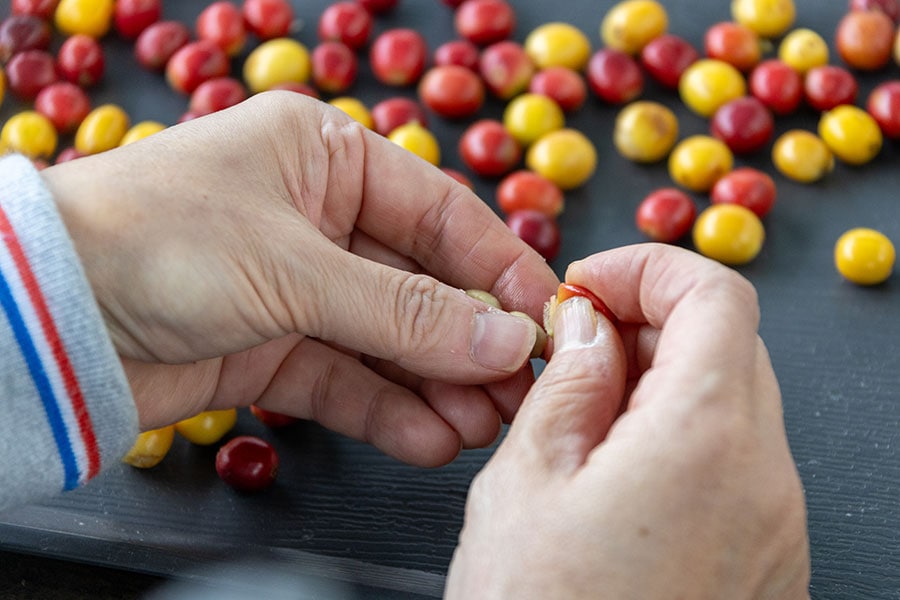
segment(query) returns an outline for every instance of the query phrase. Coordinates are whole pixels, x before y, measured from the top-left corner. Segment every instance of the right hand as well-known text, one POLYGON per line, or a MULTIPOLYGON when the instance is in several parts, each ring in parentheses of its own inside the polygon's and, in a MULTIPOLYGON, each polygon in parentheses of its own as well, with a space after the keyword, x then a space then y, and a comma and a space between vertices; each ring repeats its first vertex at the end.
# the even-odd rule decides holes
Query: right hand
POLYGON ((554 354, 524 402, 501 446, 471 486, 463 529, 448 577, 447 598, 502 598, 719 599, 808 599, 810 564, 802 486, 786 440, 778 385, 765 347, 757 332, 759 311, 754 287, 732 270, 687 251, 659 245, 644 245, 605 252, 570 265, 565 280, 588 288, 604 300, 623 323, 616 329, 581 297, 562 302, 556 313, 554 354))

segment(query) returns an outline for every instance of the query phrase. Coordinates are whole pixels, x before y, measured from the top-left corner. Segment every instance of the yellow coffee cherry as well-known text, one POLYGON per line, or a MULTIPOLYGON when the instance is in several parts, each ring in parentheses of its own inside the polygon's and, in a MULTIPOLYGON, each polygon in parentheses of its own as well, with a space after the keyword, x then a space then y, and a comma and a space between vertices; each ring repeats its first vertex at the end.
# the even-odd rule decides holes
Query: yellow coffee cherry
POLYGON ((778 49, 778 56, 786 64, 802 75, 815 67, 826 65, 829 60, 829 49, 827 43, 820 34, 810 29, 800 28, 792 31, 780 42, 778 49))
POLYGON ((54 19, 57 29, 65 35, 84 34, 96 38, 102 37, 110 30, 114 9, 114 0, 60 0, 54 14, 54 19))
POLYGON ((873 285, 881 283, 889 278, 892 272, 896 256, 895 249, 890 239, 881 232, 868 228, 854 228, 842 234, 836 243, 834 253, 835 265, 840 274, 853 283, 864 285, 873 285))
POLYGON ((570 24, 558 22, 551 22, 537 27, 528 34, 523 44, 525 51, 539 69, 555 66, 562 66, 578 71, 582 70, 588 62, 591 52, 590 40, 581 30, 570 24))
POLYGON ((793 180, 803 183, 811 183, 819 180, 833 170, 834 162, 833 154, 823 140, 813 133, 803 130, 796 129, 787 131, 778 138, 773 146, 772 153, 773 162, 777 169, 785 176, 793 180))
POLYGON ((388 139, 430 163, 436 166, 440 165, 441 153, 438 140, 430 131, 418 123, 411 122, 396 128, 389 133, 388 139))
POLYGON ((695 248, 703 255, 728 265, 741 265, 751 261, 760 253, 765 237, 764 227, 758 216, 752 211, 741 205, 729 203, 730 204, 713 204, 699 214, 694 224, 692 234, 695 248))
POLYGON ((167 127, 163 124, 155 121, 142 121, 132 126, 124 135, 119 144, 120 146, 124 146, 142 139, 165 129, 167 127))
POLYGON ((780 36, 792 26, 796 18, 796 8, 793 0, 733 0, 731 4, 731 11, 733 19, 755 31, 760 36, 766 38, 775 38, 780 36))
POLYGON ((94 154, 114 148, 118 146, 129 128, 130 122, 129 117, 122 108, 112 104, 104 104, 93 109, 84 119, 76 131, 74 143, 75 148, 83 154, 94 154))
POLYGON ((347 96, 343 96, 332 99, 327 103, 338 108, 369 129, 374 129, 374 120, 368 107, 359 99, 347 96))
POLYGON ((555 101, 549 97, 541 94, 526 93, 518 96, 509 102, 503 113, 503 125, 523 147, 529 145, 545 134, 562 128, 565 124, 565 119, 563 111, 555 101))
POLYGON ((592 141, 579 131, 569 128, 564 128, 545 134, 533 143, 527 151, 525 161, 527 167, 553 182, 563 190, 569 190, 584 184, 596 171, 597 153, 592 141))
POLYGON ((633 161, 644 163, 656 162, 666 157, 678 139, 679 128, 677 117, 669 108, 657 102, 651 101, 636 101, 628 105, 619 112, 615 122, 613 137, 615 146, 621 155, 633 161))
POLYGON ((243 71, 244 82, 252 93, 256 93, 270 89, 274 86, 283 83, 304 83, 308 81, 311 70, 311 61, 308 49, 302 43, 290 38, 275 38, 264 42, 251 51, 244 62, 243 71))
POLYGON ((600 28, 600 36, 606 46, 634 55, 639 53, 647 43, 666 32, 668 25, 668 16, 666 10, 662 4, 654 0, 624 0, 614 5, 603 17, 600 28))
POLYGON ((822 114, 819 121, 818 130, 819 135, 834 155, 843 162, 853 165, 863 165, 876 157, 882 148, 883 138, 880 127, 873 117, 866 111, 858 107, 850 105, 841 105, 822 114))
POLYGON ((123 462, 137 468, 152 468, 161 462, 169 451, 174 441, 175 429, 174 424, 140 433, 132 447, 123 458, 123 462))
POLYGON ((717 59, 701 59, 689 66, 682 75, 679 81, 679 93, 682 100, 692 111, 703 117, 711 117, 718 108, 730 101, 746 95, 747 86, 743 74, 736 68, 727 62, 717 59))
POLYGON ((679 142, 672 151, 669 157, 668 168, 670 176, 677 184, 692 191, 703 193, 709 191, 720 178, 732 170, 734 162, 733 154, 725 143, 711 136, 705 135, 694 135, 679 142))
POLYGON ((9 152, 16 152, 24 155, 32 159, 47 158, 51 157, 57 148, 58 136, 55 128, 50 120, 43 115, 35 111, 28 110, 20 112, 9 118, 0 131, 0 153, 9 152))
POLYGON ((233 409, 214 410, 202 412, 192 417, 180 421, 174 425, 176 431, 191 442, 198 445, 211 445, 217 442, 234 427, 237 420, 237 410, 233 409))

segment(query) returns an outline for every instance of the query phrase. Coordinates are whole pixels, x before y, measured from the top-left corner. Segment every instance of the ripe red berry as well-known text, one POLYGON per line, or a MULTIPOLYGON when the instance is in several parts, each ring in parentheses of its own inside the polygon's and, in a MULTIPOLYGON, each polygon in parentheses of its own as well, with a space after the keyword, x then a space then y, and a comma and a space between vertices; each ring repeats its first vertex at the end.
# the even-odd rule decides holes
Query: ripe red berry
POLYGON ((717 181, 710 193, 710 199, 713 204, 722 204, 727 203, 738 204, 753 211, 760 218, 766 216, 770 211, 776 199, 776 186, 774 180, 765 172, 749 167, 743 167, 734 170, 725 175, 717 181))
POLYGON ((70 133, 76 130, 78 126, 91 110, 91 104, 89 98, 82 88, 72 83, 60 81, 44 87, 37 95, 34 102, 35 110, 49 119, 59 133, 64 134, 70 133))
POLYGON ((638 229, 651 240, 667 243, 673 243, 684 237, 691 229, 696 216, 696 207, 692 198, 682 191, 676 188, 661 188, 650 193, 640 203, 635 214, 635 222, 638 229))
POLYGON ((427 118, 423 109, 417 102, 409 98, 401 96, 396 96, 381 101, 372 107, 371 112, 375 131, 380 134, 386 136, 399 126, 412 122, 417 123, 427 128, 427 118))
POLYGON ((757 151, 764 147, 770 140, 774 132, 774 119, 770 111, 755 97, 750 96, 736 99, 725 104, 715 111, 711 121, 711 133, 726 144, 736 154, 745 154, 757 151))
POLYGON ((113 19, 115 28, 119 35, 127 39, 135 39, 148 27, 160 20, 162 12, 161 0, 116 0, 113 19))
POLYGON ((479 49, 468 40, 451 40, 440 45, 434 52, 433 61, 436 66, 447 65, 459 65, 474 70, 478 70, 479 53, 479 49))
POLYGON ((267 442, 255 436, 242 435, 231 439, 220 448, 216 456, 215 464, 217 473, 222 480, 237 490, 245 492, 258 492, 270 486, 276 478, 279 465, 278 455, 274 448, 267 442))
POLYGON ((640 58, 641 63, 652 78, 665 87, 671 89, 677 89, 681 74, 692 64, 699 59, 699 52, 685 39, 677 35, 668 33, 655 38, 646 44, 641 51, 640 58))
POLYGON ((878 124, 885 136, 892 139, 900 139, 900 80, 892 80, 878 85, 872 91, 867 100, 866 108, 878 124))
POLYGON ((835 65, 824 65, 810 69, 804 79, 804 97, 808 105, 815 110, 824 112, 842 104, 853 104, 857 97, 859 87, 855 77, 848 69, 835 65))
POLYGON ((752 71, 749 80, 750 93, 758 99, 771 110, 774 114, 782 116, 794 112, 798 107, 803 99, 803 80, 800 74, 793 68, 779 59, 771 59, 762 62, 752 71))
POLYGON ((195 117, 213 113, 237 104, 249 97, 245 86, 239 81, 231 77, 218 77, 203 82, 192 92, 188 109, 195 117))
POLYGON ((320 40, 325 41, 336 41, 341 42, 353 49, 360 49, 368 42, 373 26, 372 14, 357 2, 345 0, 329 5, 321 14, 318 23, 317 33, 320 40))
POLYGON ((244 0, 242 7, 243 18, 246 29, 254 34, 261 40, 266 40, 288 36, 294 23, 294 11, 292 5, 285 0, 244 0))
POLYGON ((558 255, 561 242, 561 236, 558 224, 554 218, 535 210, 518 210, 507 215, 505 222, 514 233, 548 261, 552 261, 558 255))
POLYGON ((16 54, 6 64, 6 76, 8 87, 18 98, 28 101, 33 100, 41 90, 58 80, 56 65, 53 57, 49 52, 42 50, 27 50, 16 54))
POLYGON ((587 79, 591 90, 602 100, 611 104, 624 104, 638 97, 643 92, 643 75, 639 64, 632 56, 621 51, 609 48, 604 48, 594 53, 589 61, 587 69, 587 79))
POLYGON ((351 87, 356 80, 358 72, 358 59, 352 49, 342 42, 338 41, 325 41, 316 46, 313 51, 311 57, 312 78, 315 85, 321 91, 332 94, 337 94, 345 91, 351 87))
POLYGON ((505 0, 466 0, 456 10, 454 14, 454 23, 457 33, 462 37, 478 45, 486 45, 508 39, 514 31, 516 24, 516 19, 513 7, 505 0))
POLYGON ((554 100, 564 112, 574 112, 584 104, 587 96, 587 84, 580 73, 566 67, 555 66, 543 69, 534 74, 529 83, 528 91, 548 96, 554 100))
POLYGON ((156 71, 163 70, 168 61, 177 50, 189 43, 191 37, 191 33, 187 26, 177 21, 159 21, 146 28, 138 37, 135 43, 135 55, 138 62, 146 69, 156 71))
POLYGON ((460 155, 464 163, 477 174, 489 177, 501 176, 511 171, 520 161, 522 154, 522 148, 501 122, 490 119, 482 119, 474 123, 467 128, 460 139, 459 146, 460 155))
POLYGON ((461 118, 473 115, 482 107, 485 97, 485 90, 482 81, 476 73, 465 67, 454 65, 445 65, 431 68, 425 74, 419 83, 418 90, 419 97, 426 106, 441 116, 448 118, 461 118))
POLYGON ((169 84, 174 90, 186 94, 190 94, 202 83, 207 80, 228 75, 230 68, 230 62, 224 50, 214 42, 207 40, 200 40, 184 45, 175 52, 166 64, 166 78, 169 84))
POLYGON ((0 64, 7 62, 14 54, 28 50, 45 50, 49 48, 52 36, 52 30, 47 21, 31 15, 12 15, 3 20, 0 24, 0 64))
POLYGON ((216 44, 229 56, 235 56, 242 50, 246 42, 247 34, 241 9, 235 4, 227 0, 219 0, 206 6, 197 17, 196 24, 197 37, 201 40, 208 40, 216 44))
POLYGON ((418 31, 407 28, 397 28, 388 30, 380 34, 372 43, 369 54, 371 67, 374 75, 382 83, 393 86, 406 86, 415 83, 421 76, 424 70, 428 55, 428 48, 425 39, 418 31))
POLYGON ((90 36, 82 34, 75 34, 66 39, 61 45, 57 54, 57 65, 59 72, 63 78, 84 88, 90 87, 98 83, 102 79, 105 69, 105 55, 102 47, 96 39, 90 36))

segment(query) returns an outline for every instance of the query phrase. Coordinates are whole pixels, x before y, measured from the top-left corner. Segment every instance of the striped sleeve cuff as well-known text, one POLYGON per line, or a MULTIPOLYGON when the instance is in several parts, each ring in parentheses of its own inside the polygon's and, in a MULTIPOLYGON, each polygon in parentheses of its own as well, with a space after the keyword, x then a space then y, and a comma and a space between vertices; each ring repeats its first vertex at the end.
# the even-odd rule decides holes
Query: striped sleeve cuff
POLYGON ((31 162, 20 156, 0 158, 0 348, 4 357, 0 365, 0 495, 0 510, 76 488, 98 474, 105 462, 118 461, 133 443, 137 430, 137 415, 125 375, 71 241, 49 193, 31 162))

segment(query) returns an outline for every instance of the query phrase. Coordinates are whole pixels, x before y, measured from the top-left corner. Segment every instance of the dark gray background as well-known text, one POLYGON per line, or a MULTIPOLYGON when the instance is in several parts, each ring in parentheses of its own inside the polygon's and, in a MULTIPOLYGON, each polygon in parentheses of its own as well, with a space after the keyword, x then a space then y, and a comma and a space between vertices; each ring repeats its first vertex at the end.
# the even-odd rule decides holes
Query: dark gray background
MULTIPOLYGON (((212 467, 214 452, 178 442, 164 464, 146 473, 118 466, 86 488, 0 518, 0 561, 10 595, 61 597, 60 588, 82 588, 101 595, 100 581, 114 581, 111 598, 137 594, 155 580, 90 568, 80 562, 196 582, 218 578, 194 571, 197 566, 261 556, 294 572, 310 569, 335 580, 366 583, 368 597, 438 596, 461 522, 467 486, 491 451, 467 452, 449 468, 423 471, 398 464, 371 449, 306 423, 273 435, 244 414, 236 432, 261 433, 274 440, 283 458, 284 468, 276 488, 255 498, 236 495, 220 483, 212 467), (29 556, 76 561, 73 565, 29 556)), ((896 274, 884 285, 863 289, 842 280, 832 265, 833 242, 852 226, 876 227, 900 244, 898 144, 888 142, 875 162, 857 169, 839 165, 827 179, 815 185, 797 185, 774 173, 766 152, 738 161, 773 172, 780 192, 776 206, 765 220, 767 239, 759 258, 739 270, 758 286, 763 317, 761 332, 769 347, 782 386, 788 435, 807 492, 813 565, 812 596, 821 599, 900 598, 900 510, 898 506, 898 363, 896 338, 900 330, 900 299, 896 274)), ((638 166, 617 156, 611 142, 611 125, 617 110, 593 99, 567 122, 592 136, 601 155, 597 173, 585 187, 570 193, 560 222, 564 246, 553 266, 561 275, 568 262, 603 249, 643 241, 633 224, 634 208, 648 191, 670 183, 664 165, 638 166)), ((188 102, 168 89, 160 76, 137 68, 126 42, 107 38, 108 76, 92 94, 95 104, 111 100, 125 106, 133 120, 154 119, 173 124, 188 102)), ((543 21, 558 20, 578 24, 599 47, 598 25, 612 1, 574 0, 550 4, 531 0, 514 2, 518 10, 517 41, 543 21)), ((432 48, 453 37, 451 12, 437 0, 403 0, 394 14, 377 19, 376 31, 402 25, 423 29, 432 48)), ((731 16, 724 0, 666 0, 671 29, 701 47, 704 28, 731 16)), ((847 6, 843 0, 805 0, 798 2, 797 26, 812 27, 832 43, 834 28, 847 6)), ((663 101, 678 113, 683 134, 706 132, 707 122, 687 112, 674 95, 649 84, 645 96, 663 101)), ((462 167, 454 147, 465 124, 432 119, 448 166, 462 167)), ((312 47, 316 20, 327 1, 306 0, 293 3, 306 25, 296 36, 312 47)), ((398 93, 412 95, 414 90, 390 90, 374 84, 366 66, 353 93, 369 104, 398 93)), ((193 21, 205 2, 182 0, 165 3, 165 17, 193 21)), ((880 73, 860 74, 861 102, 877 81, 900 78, 900 69, 895 64, 880 73)), ((815 128, 816 115, 803 111, 777 121, 778 132, 794 127, 815 128)), ((475 179, 479 192, 491 204, 495 181, 475 179)), ((481 114, 499 117, 503 105, 492 101, 481 114)), ((0 114, 5 119, 18 105, 7 97, 0 114)), ((9 14, 9 1, 0 2, 0 14, 9 14)))

